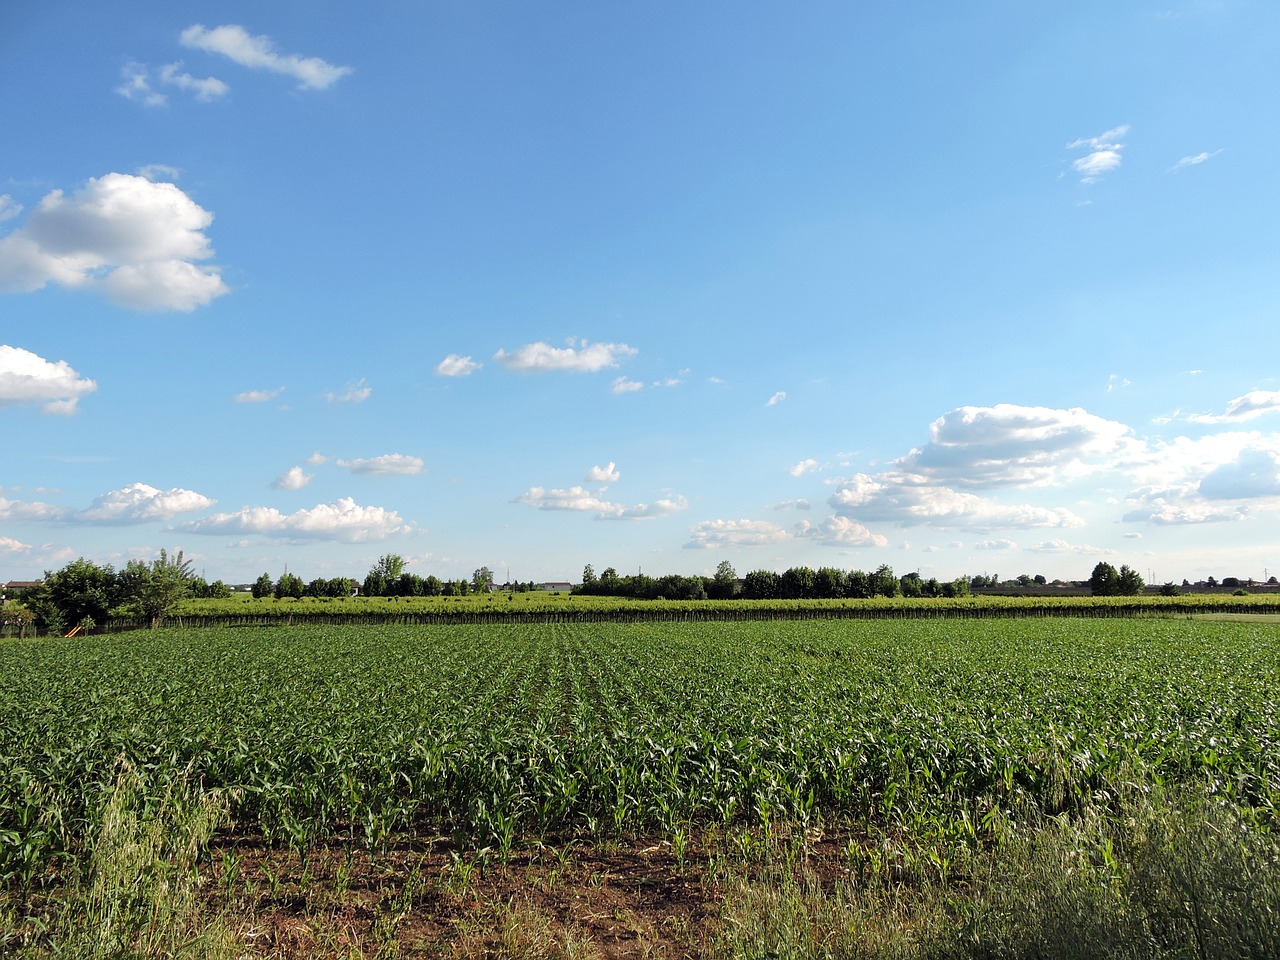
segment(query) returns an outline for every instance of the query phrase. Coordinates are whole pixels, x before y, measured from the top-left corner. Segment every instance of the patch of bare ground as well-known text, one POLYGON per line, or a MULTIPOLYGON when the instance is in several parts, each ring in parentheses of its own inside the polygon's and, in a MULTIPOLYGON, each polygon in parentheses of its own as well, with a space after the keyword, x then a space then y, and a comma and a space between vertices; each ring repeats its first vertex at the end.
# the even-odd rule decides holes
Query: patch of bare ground
MULTIPOLYGON (((779 837, 766 843, 753 834, 707 831, 679 849, 667 838, 630 839, 622 842, 571 840, 521 847, 502 863, 488 851, 462 851, 446 840, 407 841, 375 854, 337 844, 315 848, 306 856, 269 847, 252 838, 224 835, 213 843, 206 890, 209 910, 222 913, 251 958, 356 957, 554 957, 616 959, 706 957, 721 931, 723 897, 729 883, 749 878, 757 869, 776 871, 779 837)), ((796 869, 830 884, 849 874, 842 843, 817 832, 785 844, 796 869)))

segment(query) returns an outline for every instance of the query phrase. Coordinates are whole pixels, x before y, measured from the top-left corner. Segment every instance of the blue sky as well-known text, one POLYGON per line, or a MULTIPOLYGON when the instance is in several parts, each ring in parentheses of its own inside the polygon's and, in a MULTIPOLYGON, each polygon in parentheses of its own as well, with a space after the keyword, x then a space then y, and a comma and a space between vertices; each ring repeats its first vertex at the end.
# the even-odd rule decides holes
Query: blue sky
POLYGON ((361 577, 381 553, 401 553, 419 575, 468 576, 480 564, 519 580, 578 579, 584 564, 658 574, 817 566, 1085 578, 1098 560, 1129 564, 1154 581, 1280 573, 1280 231, 1276 231, 1280 9, 1266 2, 685 3, 75 3, 16 0, 0 12, 0 579, 26 579, 80 556, 115 565, 181 548, 210 579, 245 582, 262 573, 361 577))

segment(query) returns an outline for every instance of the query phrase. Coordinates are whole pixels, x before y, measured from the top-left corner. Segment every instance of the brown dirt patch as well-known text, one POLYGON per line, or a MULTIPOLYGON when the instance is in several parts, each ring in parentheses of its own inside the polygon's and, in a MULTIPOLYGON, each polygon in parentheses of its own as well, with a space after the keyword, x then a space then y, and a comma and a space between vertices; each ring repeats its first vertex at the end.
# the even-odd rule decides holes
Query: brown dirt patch
POLYGON ((722 887, 731 864, 736 877, 752 874, 753 848, 777 870, 777 850, 785 845, 800 866, 829 884, 848 873, 843 840, 818 834, 803 838, 775 838, 768 844, 714 831, 700 836, 678 857, 668 839, 634 839, 621 843, 574 840, 517 848, 504 864, 488 853, 460 850, 444 839, 403 843, 379 854, 337 844, 316 848, 304 859, 291 852, 269 848, 253 838, 225 835, 213 843, 206 887, 209 908, 224 913, 252 957, 579 957, 615 960, 656 957, 678 958, 706 956, 719 934, 722 887))

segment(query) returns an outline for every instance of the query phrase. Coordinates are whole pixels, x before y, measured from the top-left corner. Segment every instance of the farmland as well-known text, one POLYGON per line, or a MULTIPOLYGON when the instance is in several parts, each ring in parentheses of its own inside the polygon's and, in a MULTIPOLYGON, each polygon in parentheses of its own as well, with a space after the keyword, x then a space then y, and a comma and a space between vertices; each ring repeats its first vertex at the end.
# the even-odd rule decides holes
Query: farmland
MULTIPOLYGON (((56 889, 85 859, 127 770, 140 818, 155 815, 165 797, 218 797, 227 815, 209 850, 231 838, 301 872, 341 851, 347 862, 393 862, 397 850, 447 848, 452 864, 520 862, 536 850, 655 848, 705 864, 731 848, 747 860, 787 838, 822 837, 829 869, 844 875, 899 873, 943 884, 968 877, 977 855, 1055 819, 1109 822, 1129 816, 1134 789, 1187 791, 1243 817, 1252 836, 1267 837, 1280 802, 1280 651, 1274 624, 1182 619, 1047 619, 464 624, 366 627, 319 625, 151 631, 79 640, 5 641, 0 651, 0 875, 11 896, 56 889)), ((205 871, 228 861, 206 854, 205 871)))
MULTIPOLYGON (((540 591, 523 593, 487 593, 456 597, 253 598, 243 593, 223 600, 189 599, 180 602, 171 614, 176 624, 187 626, 266 626, 279 623, 315 625, 378 625, 388 623, 412 625, 543 622, 640 622, 914 618, 945 619, 1064 616, 1069 617, 1161 616, 1211 612, 1280 614, 1280 596, 1270 592, 1244 596, 1197 594, 1168 597, 1153 594, 1131 597, 986 595, 951 598, 878 597, 874 598, 742 600, 642 600, 609 596, 575 595, 540 591)), ((109 629, 126 629, 140 624, 137 617, 124 617, 101 624, 109 629)))

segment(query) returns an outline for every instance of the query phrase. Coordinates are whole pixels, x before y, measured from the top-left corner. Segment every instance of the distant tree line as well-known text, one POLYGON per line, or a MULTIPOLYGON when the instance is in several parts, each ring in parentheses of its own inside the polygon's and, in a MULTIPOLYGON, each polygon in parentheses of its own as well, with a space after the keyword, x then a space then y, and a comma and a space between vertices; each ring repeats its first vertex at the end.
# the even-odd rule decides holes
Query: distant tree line
MULTIPOLYGON (((962 576, 950 581, 923 578, 915 571, 898 577, 887 563, 872 571, 800 566, 783 571, 754 570, 739 579, 731 563, 723 561, 712 576, 670 574, 655 578, 644 574, 621 575, 611 566, 598 576, 590 563, 584 569, 581 583, 572 587, 572 594, 653 600, 754 599, 855 599, 879 597, 963 597, 975 590, 1046 586, 1045 577, 1024 575, 1004 582, 995 575, 962 576)), ((163 550, 153 561, 131 560, 120 570, 80 558, 55 571, 46 571, 43 581, 23 593, 22 604, 39 628, 53 630, 96 626, 114 618, 135 617, 157 627, 181 599, 230 597, 233 591, 219 579, 211 583, 194 573, 181 551, 172 556, 163 550)), ((391 553, 379 558, 361 583, 345 576, 306 582, 288 571, 275 580, 265 572, 251 585, 254 598, 348 597, 358 594, 377 597, 463 596, 496 589, 490 568, 478 567, 470 579, 446 579, 409 573, 403 557, 391 553)), ((1130 567, 1099 562, 1086 585, 1098 596, 1132 596, 1145 592, 1144 579, 1130 567)), ((538 584, 531 582, 502 584, 501 590, 515 592, 538 590, 538 584)), ((1175 596, 1180 588, 1167 582, 1160 592, 1175 596)), ((1240 584, 1235 578, 1223 578, 1226 588, 1240 584)))
MULTIPOLYGON (((477 568, 470 579, 443 580, 433 575, 423 577, 405 570, 409 562, 397 554, 388 554, 379 558, 361 582, 348 578, 317 579, 304 583, 300 577, 286 572, 273 582, 269 573, 263 573, 252 586, 252 595, 256 598, 348 597, 355 595, 383 597, 465 596, 495 589, 493 573, 487 566, 477 568)), ((536 583, 505 583, 501 589, 512 592, 524 592, 538 589, 536 583)))
POLYGON ((656 578, 641 574, 621 575, 611 566, 598 576, 590 563, 584 568, 582 582, 571 590, 574 594, 649 599, 685 600, 690 599, 830 599, 886 597, 956 597, 970 594, 970 577, 941 582, 934 578, 924 579, 914 572, 898 577, 889 565, 883 563, 873 573, 859 570, 845 571, 831 567, 811 568, 806 566, 792 567, 781 573, 768 570, 752 570, 739 581, 732 564, 723 560, 712 577, 671 574, 656 578))

